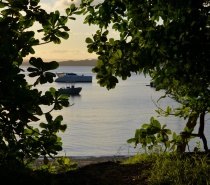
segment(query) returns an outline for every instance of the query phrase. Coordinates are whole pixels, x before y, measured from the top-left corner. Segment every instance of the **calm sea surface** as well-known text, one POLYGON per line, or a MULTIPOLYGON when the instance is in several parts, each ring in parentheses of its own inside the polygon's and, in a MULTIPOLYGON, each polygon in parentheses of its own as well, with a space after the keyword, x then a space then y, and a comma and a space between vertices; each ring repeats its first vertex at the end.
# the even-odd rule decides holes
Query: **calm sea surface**
MULTIPOLYGON (((58 133, 62 137, 63 145, 63 151, 59 153, 60 155, 75 156, 100 156, 123 155, 132 155, 140 151, 141 147, 134 149, 133 144, 129 145, 126 141, 134 136, 135 130, 145 123, 149 123, 151 117, 153 116, 159 120, 162 124, 166 124, 168 128, 178 133, 184 128, 186 121, 180 118, 168 117, 159 117, 155 111, 157 109, 153 101, 157 101, 159 97, 163 96, 163 91, 155 91, 155 89, 147 86, 150 82, 150 77, 145 78, 143 75, 138 75, 134 74, 125 81, 120 80, 115 89, 109 90, 109 91, 104 87, 100 87, 97 83, 95 76, 91 71, 92 67, 70 66, 64 66, 52 72, 74 72, 78 74, 91 75, 93 76, 93 83, 78 83, 74 85, 78 87, 81 86, 82 90, 79 96, 71 96, 69 99, 72 106, 59 111, 54 111, 53 116, 63 115, 64 120, 63 123, 67 124, 68 127, 65 133, 58 133)), ((65 83, 53 83, 37 87, 44 92, 44 91, 52 87, 57 89, 66 85, 65 83)), ((177 107, 177 103, 170 99, 165 99, 158 102, 158 105, 163 108, 170 106, 177 107)), ((206 135, 209 142, 210 138, 207 134, 210 132, 210 128, 207 124, 206 131, 206 135)), ((190 145, 192 149, 198 140, 193 140, 190 145)), ((44 107, 45 111, 49 110, 49 107, 44 107)), ((34 80, 28 79, 30 83, 34 80)), ((25 70, 28 67, 24 67, 25 70)))

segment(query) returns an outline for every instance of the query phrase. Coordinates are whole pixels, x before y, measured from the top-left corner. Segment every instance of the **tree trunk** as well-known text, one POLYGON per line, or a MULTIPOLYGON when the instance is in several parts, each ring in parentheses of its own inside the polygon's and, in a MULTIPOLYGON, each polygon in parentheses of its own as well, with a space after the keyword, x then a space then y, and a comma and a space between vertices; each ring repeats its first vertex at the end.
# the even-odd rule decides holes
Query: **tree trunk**
POLYGON ((205 121, 204 117, 205 119, 205 112, 203 112, 202 114, 201 112, 200 119, 200 125, 198 133, 199 137, 201 138, 203 142, 205 152, 206 151, 208 151, 208 147, 206 138, 204 134, 205 121))
POLYGON ((190 135, 192 132, 197 123, 198 115, 196 114, 197 115, 190 116, 187 123, 186 122, 186 126, 191 132, 189 133, 185 133, 187 134, 182 133, 180 134, 182 139, 182 142, 181 143, 177 145, 177 152, 183 153, 184 152, 185 152, 186 147, 188 143, 187 139, 191 136, 190 135))

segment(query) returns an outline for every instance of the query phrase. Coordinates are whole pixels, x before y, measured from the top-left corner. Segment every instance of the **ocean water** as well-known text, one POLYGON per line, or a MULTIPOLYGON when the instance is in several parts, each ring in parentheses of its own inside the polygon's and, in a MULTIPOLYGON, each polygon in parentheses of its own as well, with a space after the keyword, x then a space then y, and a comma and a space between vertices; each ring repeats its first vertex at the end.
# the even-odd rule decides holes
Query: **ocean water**
MULTIPOLYGON (((155 111, 157 108, 155 104, 156 103, 163 109, 169 106, 176 107, 179 105, 171 99, 164 99, 157 102, 157 100, 165 93, 162 91, 155 91, 155 89, 148 86, 150 82, 150 78, 143 75, 132 74, 132 76, 125 81, 120 80, 115 89, 110 90, 108 91, 105 87, 101 87, 97 84, 96 75, 91 72, 92 67, 76 66, 62 66, 52 72, 74 72, 78 74, 91 75, 93 76, 93 83, 76 83, 75 86, 81 86, 82 90, 79 96, 71 96, 69 100, 72 106, 59 111, 54 111, 53 116, 63 115, 64 120, 62 122, 68 125, 66 132, 58 134, 62 137, 63 145, 63 151, 58 154, 60 155, 75 156, 101 156, 124 155, 132 155, 142 151, 141 146, 140 146, 135 149, 133 144, 128 144, 127 140, 133 137, 136 129, 141 128, 141 125, 145 123, 149 123, 152 116, 159 120, 162 124, 166 124, 168 128, 175 132, 179 133, 184 128, 186 121, 180 118, 171 116, 167 117, 158 117, 158 115, 155 111)), ((59 88, 66 85, 65 83, 59 83, 53 82, 53 83, 40 86, 37 87, 44 92, 51 87, 58 89, 59 88)), ((190 144, 191 150, 195 146, 198 139, 194 139, 190 144)), ((210 140, 208 136, 210 129, 207 124, 206 129, 206 135, 208 140, 210 140)), ((43 110, 47 111, 51 107, 43 107, 43 110)), ((29 83, 33 83, 33 79, 28 79, 29 83)), ((208 123, 208 118, 206 122, 208 123)))

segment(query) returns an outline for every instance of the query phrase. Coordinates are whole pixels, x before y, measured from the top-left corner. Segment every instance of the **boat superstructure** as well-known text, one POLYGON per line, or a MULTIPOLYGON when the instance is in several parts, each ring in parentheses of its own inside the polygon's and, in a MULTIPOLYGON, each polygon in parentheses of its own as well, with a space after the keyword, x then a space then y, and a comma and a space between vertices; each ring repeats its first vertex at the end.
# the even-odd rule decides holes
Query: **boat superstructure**
POLYGON ((92 82, 92 76, 78 75, 75 73, 56 73, 58 77, 58 78, 55 79, 55 82, 66 82, 71 83, 86 82, 92 82))

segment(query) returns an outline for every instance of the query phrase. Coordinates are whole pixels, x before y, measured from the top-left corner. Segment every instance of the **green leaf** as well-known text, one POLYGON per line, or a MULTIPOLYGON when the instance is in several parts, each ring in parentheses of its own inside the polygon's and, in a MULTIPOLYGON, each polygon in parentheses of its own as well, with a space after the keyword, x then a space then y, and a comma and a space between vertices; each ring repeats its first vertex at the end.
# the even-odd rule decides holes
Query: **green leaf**
POLYGON ((52 123, 52 117, 50 113, 46 113, 45 116, 48 123, 52 123))
POLYGON ((55 95, 56 91, 57 90, 53 87, 52 86, 49 90, 50 93, 51 91, 51 94, 55 95))
POLYGON ((34 116, 31 114, 29 114, 28 117, 30 120, 35 122, 39 120, 41 120, 35 116, 34 116))
POLYGON ((73 20, 77 20, 76 19, 75 17, 69 17, 69 19, 73 20))
POLYGON ((63 116, 60 115, 56 117, 55 121, 57 121, 61 122, 63 120, 63 116))
POLYGON ((110 37, 109 42, 111 45, 114 45, 114 40, 115 39, 111 38, 110 37))
POLYGON ((67 99, 71 96, 66 94, 62 94, 58 97, 61 99, 67 99))
POLYGON ((64 39, 68 39, 69 38, 69 34, 65 32, 60 32, 62 31, 57 30, 55 34, 57 34, 55 35, 64 39))
POLYGON ((52 38, 53 43, 56 44, 60 44, 61 42, 61 41, 58 37, 54 36, 52 38))
POLYGON ((70 8, 67 8, 65 11, 67 15, 70 13, 70 8))
POLYGON ((71 10, 74 10, 76 8, 75 5, 76 4, 71 4, 70 7, 71 10))
POLYGON ((151 125, 145 123, 145 125, 144 123, 141 127, 146 129, 147 128, 151 125))
POLYGON ((6 3, 2 2, 0 2, 0 8, 4 8, 6 5, 6 3))
POLYGON ((29 61, 29 63, 33 66, 38 67, 36 68, 41 68, 44 62, 43 61, 41 58, 37 58, 31 57, 29 61))
POLYGON ((107 37, 105 36, 101 36, 100 39, 102 42, 106 42, 107 41, 107 37))
POLYGON ((86 38, 85 42, 89 44, 89 43, 93 43, 93 40, 92 39, 88 37, 89 38, 86 38))
POLYGON ((41 123, 38 125, 42 128, 47 128, 47 124, 43 123, 41 123))
POLYGON ((177 138, 177 134, 174 132, 172 136, 173 140, 176 140, 177 138))
POLYGON ((52 26, 53 25, 55 25, 58 20, 60 15, 59 11, 55 11, 55 12, 50 14, 50 18, 52 26))
POLYGON ((153 123, 154 119, 155 121, 154 117, 151 117, 150 119, 150 123, 153 123))
POLYGON ((172 131, 170 129, 166 129, 166 133, 168 134, 172 134, 172 131))
POLYGON ((45 66, 45 70, 54 70, 58 68, 59 67, 59 63, 55 61, 52 61, 50 62, 47 63, 46 61, 44 65, 45 66))
POLYGON ((161 129, 161 125, 159 121, 154 119, 152 123, 153 126, 159 128, 157 129, 161 129))
POLYGON ((138 139, 140 134, 140 129, 136 129, 135 134, 135 138, 138 139))
POLYGON ((37 68, 28 67, 27 70, 29 72, 37 72, 38 71, 37 68))
POLYGON ((37 6, 40 1, 38 0, 30 0, 31 7, 32 6, 37 6))
POLYGON ((68 20, 66 16, 61 16, 59 20, 58 21, 59 25, 65 25, 66 24, 68 20))
POLYGON ((35 73, 31 73, 30 72, 29 77, 35 77, 40 75, 40 72, 33 72, 35 73))
POLYGON ((59 130, 60 128, 60 131, 64 132, 66 130, 67 126, 68 125, 60 125, 59 130))
POLYGON ((152 140, 151 138, 146 138, 146 143, 149 144, 153 141, 152 140))
POLYGON ((130 143, 135 143, 136 142, 136 138, 130 138, 132 139, 128 139, 127 142, 127 143, 132 144, 130 143))
POLYGON ((165 123, 162 127, 162 130, 166 128, 166 127, 165 123))
POLYGON ((169 115, 172 111, 172 108, 168 106, 167 108, 167 112, 169 115))
POLYGON ((24 134, 32 134, 33 132, 33 130, 31 129, 24 129, 24 134))
POLYGON ((93 53, 93 49, 91 48, 89 48, 88 51, 89 53, 93 53))

